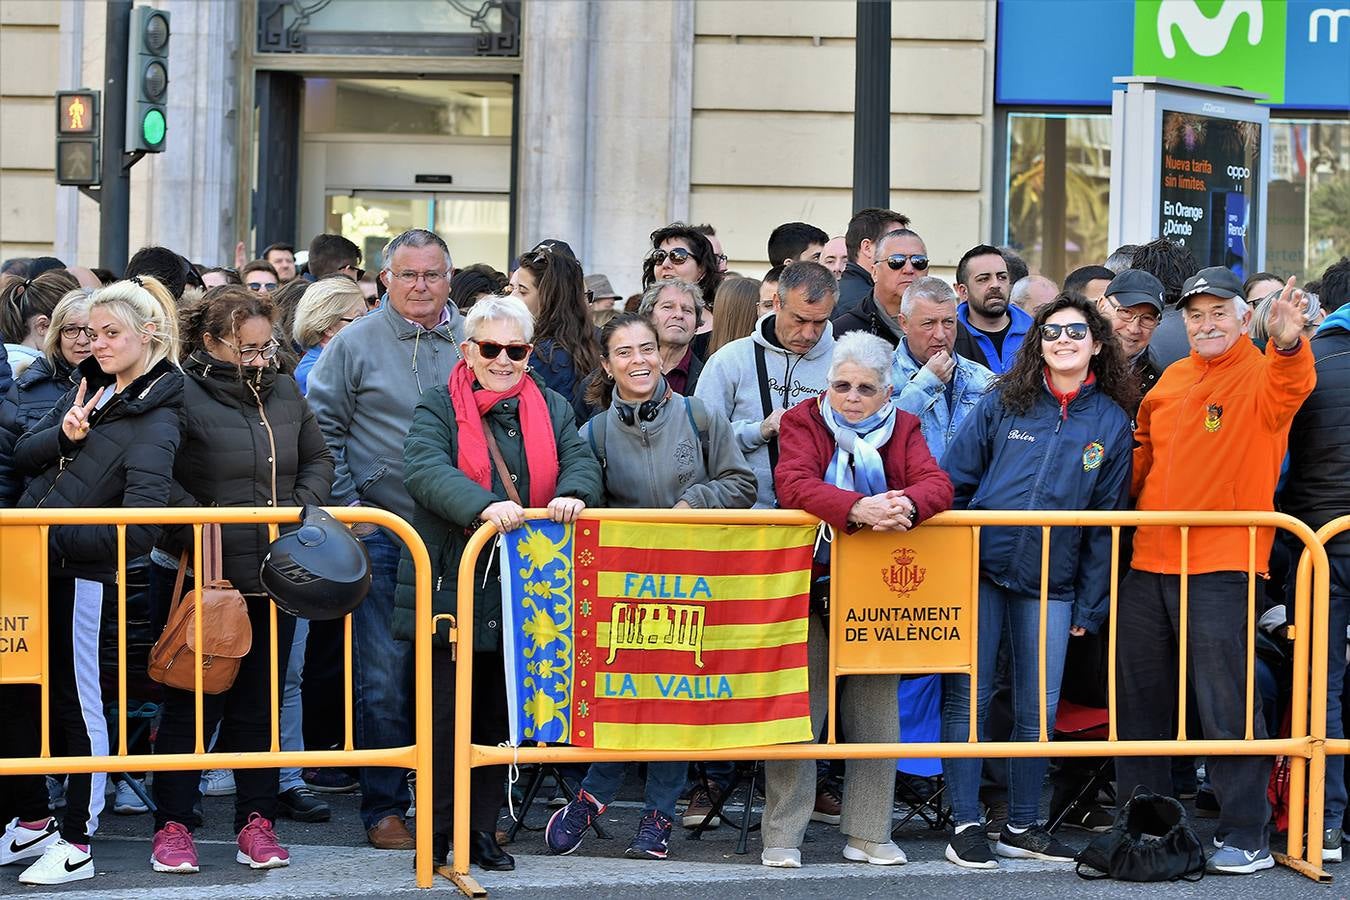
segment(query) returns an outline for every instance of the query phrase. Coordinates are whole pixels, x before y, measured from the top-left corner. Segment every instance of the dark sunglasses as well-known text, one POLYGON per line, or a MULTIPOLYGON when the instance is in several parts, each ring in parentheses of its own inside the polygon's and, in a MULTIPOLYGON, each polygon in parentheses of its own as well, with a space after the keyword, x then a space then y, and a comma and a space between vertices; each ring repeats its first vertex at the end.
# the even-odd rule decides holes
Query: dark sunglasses
POLYGON ((503 344, 487 341, 479 341, 470 337, 469 341, 477 346, 481 355, 488 360, 496 359, 504 350, 512 362, 519 362, 524 360, 532 349, 532 344, 527 343, 515 344, 503 344))
POLYGON ((846 395, 855 389, 862 398, 870 398, 874 397, 879 393, 880 389, 877 385, 869 383, 864 383, 854 384, 848 381, 834 381, 830 383, 831 390, 841 395, 846 395))
POLYGON ((693 254, 690 250, 682 247, 676 247, 669 250, 660 249, 656 250, 650 255, 655 265, 662 265, 668 257, 674 264, 678 265, 682 264, 691 258, 693 254))
POLYGON ((1045 324, 1040 327, 1041 339, 1048 342, 1058 340, 1063 332, 1067 332, 1068 336, 1075 341, 1081 341, 1087 338, 1090 332, 1089 325, 1083 321, 1064 324, 1045 324))
POLYGON ((892 270, 901 270, 907 262, 911 264, 915 270, 922 271, 926 270, 929 265, 929 259, 926 255, 920 254, 893 254, 885 258, 885 261, 892 270))

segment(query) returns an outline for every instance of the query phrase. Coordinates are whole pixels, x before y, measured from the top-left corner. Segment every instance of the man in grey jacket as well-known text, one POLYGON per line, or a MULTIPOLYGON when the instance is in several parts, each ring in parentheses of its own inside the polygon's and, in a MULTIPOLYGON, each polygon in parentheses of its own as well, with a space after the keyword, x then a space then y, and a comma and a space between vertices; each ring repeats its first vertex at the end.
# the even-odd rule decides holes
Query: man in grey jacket
MULTIPOLYGON (((463 317, 448 301, 451 258, 443 239, 428 230, 412 229, 391 240, 383 254, 389 301, 376 311, 344 328, 327 346, 309 376, 308 399, 336 462, 333 504, 367 505, 390 511, 411 522, 415 506, 403 482, 403 443, 422 392, 447 383, 464 336, 463 317)), ((390 630, 400 544, 382 529, 366 525, 354 528, 366 546, 372 566, 372 589, 355 615, 353 631, 354 728, 357 747, 365 750, 411 744, 412 648, 407 642, 394 640, 390 630)), ((366 767, 361 773, 361 814, 371 845, 379 849, 411 849, 414 842, 402 818, 410 801, 402 770, 366 767)))
POLYGON ((706 362, 694 394, 708 406, 709 413, 727 418, 758 480, 755 508, 776 508, 772 471, 777 461, 777 437, 779 421, 785 409, 826 390, 834 337, 829 319, 839 291, 832 274, 817 262, 799 262, 784 269, 775 300, 775 312, 760 319, 751 335, 728 343, 706 362))

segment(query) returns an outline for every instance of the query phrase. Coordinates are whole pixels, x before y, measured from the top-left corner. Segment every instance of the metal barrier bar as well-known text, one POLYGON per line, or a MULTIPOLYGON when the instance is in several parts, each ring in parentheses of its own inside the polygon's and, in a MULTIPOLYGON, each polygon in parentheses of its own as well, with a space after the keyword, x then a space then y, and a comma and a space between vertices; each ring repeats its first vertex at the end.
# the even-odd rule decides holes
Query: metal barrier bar
MULTIPOLYGON (((1174 740, 1119 742, 1116 730, 1116 629, 1110 629, 1108 674, 1110 741, 1072 741, 1054 745, 1057 756, 1154 756, 1175 755, 1290 756, 1295 776, 1311 763, 1314 812, 1307 825, 1320 827, 1325 765, 1328 563, 1321 541, 1304 523, 1285 515, 1266 511, 1111 511, 965 511, 944 513, 927 521, 923 527, 968 527, 975 536, 972 564, 972 595, 978 604, 979 529, 983 526, 1035 526, 1043 528, 1040 646, 1041 740, 1030 742, 976 742, 977 667, 971 660, 970 742, 868 744, 810 743, 698 751, 699 758, 711 761, 765 759, 964 757, 1038 757, 1046 755, 1046 618, 1049 529, 1058 526, 1112 528, 1112 578, 1110 588, 1112 621, 1117 610, 1120 526, 1178 526, 1181 537, 1179 634, 1178 737, 1174 740), (1255 528, 1279 528, 1295 535, 1306 547, 1295 592, 1299 623, 1295 625, 1296 687, 1290 737, 1255 740, 1187 740, 1185 727, 1189 610, 1189 530, 1206 527, 1249 527, 1249 570, 1254 568, 1255 528), (1312 647, 1313 709, 1322 713, 1310 734, 1308 718, 1308 644, 1312 647), (1321 644, 1307 624, 1313 604, 1319 608, 1321 644), (1305 692, 1300 706, 1298 684, 1305 692)), ((473 658, 472 627, 457 629, 454 848, 467 848, 469 832, 469 778, 472 767, 518 763, 564 763, 686 760, 690 750, 613 751, 553 746, 496 747, 473 744, 470 737, 473 658)), ((587 518, 636 522, 681 522, 687 524, 793 525, 817 522, 811 516, 787 511, 694 511, 590 509, 587 518)), ((1301 801, 1290 809, 1290 853, 1275 855, 1282 863, 1313 879, 1330 880, 1321 868, 1321 832, 1310 833, 1306 855, 1301 840, 1303 813, 1301 801)), ((485 523, 469 539, 461 556, 457 613, 461 622, 473 622, 474 572, 478 555, 498 531, 485 523)), ((468 852, 455 852, 451 869, 442 871, 471 897, 486 893, 468 873, 468 852)), ((1247 720, 1251 729, 1254 668, 1249 664, 1247 720)), ((1253 590, 1249 587, 1249 662, 1252 658, 1253 590)), ((546 510, 530 509, 526 518, 546 518, 546 510)), ((830 684, 838 674, 832 645, 830 684)), ((833 699, 831 695, 829 736, 833 742, 833 699)), ((973 632, 978 643, 978 612, 972 616, 973 632)), ((1350 751, 1350 741, 1339 741, 1336 748, 1350 751)), ((1350 530, 1349 516, 1339 530, 1350 530)))
MULTIPOLYGON (((969 742, 978 742, 977 688, 979 673, 978 653, 972 654, 970 676, 969 742)), ((972 557, 970 562, 971 582, 971 595, 978 605, 980 580, 979 551, 981 530, 979 524, 971 527, 972 539, 972 557)), ((974 646, 978 647, 979 633, 979 625, 978 606, 971 617, 972 638, 974 646)))
MULTIPOLYGON (((339 767, 368 766, 409 768, 417 771, 416 885, 429 889, 434 877, 432 862, 432 756, 430 715, 417 715, 414 743, 403 747, 352 750, 351 615, 345 622, 346 736, 345 750, 283 751, 279 749, 279 673, 275 603, 271 609, 270 671, 273 708, 270 751, 204 754, 202 673, 202 653, 195 654, 195 749, 191 754, 135 754, 126 752, 126 527, 138 524, 191 527, 196 611, 193 639, 197 648, 202 648, 203 523, 266 525, 274 538, 278 525, 299 522, 300 508, 212 508, 0 510, 0 526, 37 526, 40 539, 38 580, 44 597, 49 589, 49 528, 58 525, 113 525, 117 530, 118 598, 118 722, 121 734, 116 754, 93 757, 52 757, 50 750, 50 679, 41 680, 41 741, 39 758, 0 758, 0 775, 106 772, 112 770, 176 771, 221 768, 339 767)), ((391 531, 408 548, 415 568, 415 621, 431 621, 430 560, 425 546, 412 526, 392 513, 369 507, 338 507, 325 510, 342 523, 370 522, 391 531)), ((431 633, 420 628, 414 639, 416 709, 431 709, 431 633)), ((42 671, 50 671, 50 642, 42 640, 42 671)), ((42 635, 49 635, 46 604, 40 604, 42 635)))
POLYGON ((1038 684, 1039 742, 1048 742, 1049 738, 1047 731, 1048 713, 1047 690, 1047 658, 1048 578, 1051 530, 1050 526, 1042 526, 1041 570, 1038 618, 1038 684))
MULTIPOLYGON (((279 688, 278 633, 278 611, 275 603, 269 603, 269 687, 269 696, 271 705, 270 728, 270 749, 274 754, 281 751, 279 731, 279 723, 281 712, 281 692, 279 688)), ((278 528, 275 523, 268 524, 269 544, 278 538, 278 528)))
POLYGON ((1247 645, 1245 677, 1246 685, 1246 693, 1245 740, 1255 740, 1254 729, 1255 677, 1256 614, 1256 574, 1255 567, 1256 545, 1256 527, 1249 526, 1247 586, 1246 641, 1247 645))
POLYGON ((1117 662, 1117 629, 1113 626, 1117 619, 1119 586, 1120 525, 1112 525, 1111 566, 1111 578, 1109 586, 1108 643, 1107 695, 1108 701, 1108 739, 1112 742, 1118 741, 1116 704, 1117 662))

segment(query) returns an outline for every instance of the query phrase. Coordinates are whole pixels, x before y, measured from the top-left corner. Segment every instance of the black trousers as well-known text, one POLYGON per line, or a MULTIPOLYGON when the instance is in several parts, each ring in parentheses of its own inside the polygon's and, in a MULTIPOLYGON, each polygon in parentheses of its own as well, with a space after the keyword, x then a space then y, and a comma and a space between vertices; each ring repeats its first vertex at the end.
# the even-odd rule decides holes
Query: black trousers
MULTIPOLYGON (((38 758, 40 752, 40 714, 41 690, 39 685, 20 684, 0 685, 0 708, 5 714, 4 728, 0 728, 0 759, 38 758)), ((32 822, 46 819, 50 815, 44 775, 16 775, 0 777, 0 824, 4 824, 17 817, 21 821, 32 822)))
MULTIPOLYGON (((252 629, 252 643, 231 689, 219 695, 203 694, 203 735, 208 742, 218 722, 221 730, 214 749, 221 752, 267 751, 270 747, 272 715, 277 711, 270 698, 270 602, 266 597, 247 597, 248 615, 252 629)), ((200 771, 164 771, 155 774, 154 795, 157 807, 154 827, 158 830, 169 822, 178 822, 193 831, 201 824, 201 818, 194 810, 200 799, 200 771)), ((253 812, 275 823, 279 775, 278 768, 241 768, 235 770, 236 797, 234 831, 242 830, 253 812)), ((161 721, 156 742, 156 753, 192 753, 195 747, 195 693, 165 686, 161 721)), ((278 704, 282 690, 295 626, 294 618, 278 609, 277 628, 278 704)))
MULTIPOLYGON (((433 831, 443 840, 452 839, 454 800, 455 663, 448 648, 435 647, 432 651, 433 803, 433 831)), ((473 743, 495 745, 510 737, 503 652, 475 652, 474 662, 471 736, 473 743)), ((477 831, 495 831, 504 803, 507 766, 489 766, 472 769, 470 788, 470 829, 477 831)))
MULTIPOLYGON (((1131 570, 1121 588, 1117 622, 1118 737, 1123 740, 1165 740, 1175 737, 1176 703, 1178 688, 1179 576, 1131 570)), ((1189 575, 1187 677, 1200 726, 1198 733, 1188 729, 1189 738, 1241 740, 1245 737, 1246 679, 1247 575, 1238 571, 1189 575)), ((1206 767, 1221 808, 1216 836, 1234 846, 1249 851, 1265 848, 1270 810, 1266 792, 1272 764, 1270 757, 1210 756, 1206 767)), ((1124 757, 1116 759, 1117 780, 1123 796, 1130 796, 1138 785, 1160 794, 1172 793, 1172 764, 1168 757, 1124 757)), ((1254 697, 1253 735, 1257 740, 1267 736, 1258 693, 1254 697)))

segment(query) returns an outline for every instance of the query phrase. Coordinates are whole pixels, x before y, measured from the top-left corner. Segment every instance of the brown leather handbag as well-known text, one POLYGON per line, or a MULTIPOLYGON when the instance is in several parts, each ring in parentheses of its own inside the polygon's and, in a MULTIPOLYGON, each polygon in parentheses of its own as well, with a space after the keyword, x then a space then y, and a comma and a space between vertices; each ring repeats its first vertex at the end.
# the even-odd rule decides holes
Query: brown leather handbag
MULTIPOLYGON (((202 629, 202 677, 204 694, 221 694, 234 684, 243 658, 251 648, 251 629, 245 598, 222 574, 221 530, 218 524, 203 527, 203 581, 201 595, 202 629)), ((186 549, 181 556, 173 594, 175 599, 162 634, 151 650, 149 661, 149 674, 152 679, 165 685, 190 692, 195 690, 195 659, 197 655, 195 621, 196 613, 195 590, 183 591, 189 556, 186 549)))

